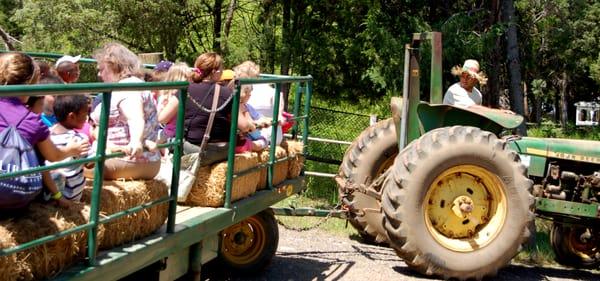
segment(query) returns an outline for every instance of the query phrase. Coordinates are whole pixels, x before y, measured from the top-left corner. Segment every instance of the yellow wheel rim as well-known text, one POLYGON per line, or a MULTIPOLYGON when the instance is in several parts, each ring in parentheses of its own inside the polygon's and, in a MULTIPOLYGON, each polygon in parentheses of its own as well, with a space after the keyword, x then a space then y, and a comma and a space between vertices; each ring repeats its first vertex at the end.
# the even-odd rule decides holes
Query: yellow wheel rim
POLYGON ((496 238, 503 226, 507 215, 507 205, 503 182, 495 175, 486 169, 475 165, 459 165, 446 170, 436 177, 430 186, 423 202, 423 210, 427 229, 439 244, 450 250, 461 252, 469 252, 484 247, 496 238))
POLYGON ((376 179, 377 178, 393 165, 395 159, 397 155, 397 153, 394 153, 394 154, 386 159, 378 168, 375 175, 374 179, 376 179))
POLYGON ((222 233, 222 245, 221 252, 225 259, 226 259, 232 263, 241 265, 248 264, 259 258, 267 243, 265 230, 262 226, 259 220, 254 217, 251 217, 243 221, 226 229, 222 233))

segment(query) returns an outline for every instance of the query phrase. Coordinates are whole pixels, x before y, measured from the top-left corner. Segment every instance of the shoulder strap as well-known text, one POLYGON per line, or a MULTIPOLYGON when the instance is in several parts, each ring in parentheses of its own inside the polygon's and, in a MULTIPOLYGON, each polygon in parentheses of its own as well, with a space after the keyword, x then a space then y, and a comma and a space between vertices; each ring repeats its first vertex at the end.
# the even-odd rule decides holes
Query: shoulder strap
POLYGON ((210 137, 210 133, 212 129, 213 124, 216 113, 216 109, 218 105, 218 102, 220 94, 220 85, 217 83, 215 83, 215 90, 214 90, 212 106, 211 111, 208 122, 202 142, 200 146, 200 152, 203 152, 207 144, 210 137))
MULTIPOLYGON (((15 127, 19 127, 22 121, 23 122, 31 112, 28 111, 17 123, 15 126, 15 127)), ((41 116, 40 117, 41 119, 41 116)))
MULTIPOLYGON (((23 120, 24 121, 31 112, 27 111, 25 115, 14 125, 17 129, 23 120)), ((0 112, 0 117, 7 125, 7 127, 11 125, 0 112)))
POLYGON ((8 124, 8 122, 1 113, 0 116, 0 117, 7 125, 8 126, 11 124, 8 124))

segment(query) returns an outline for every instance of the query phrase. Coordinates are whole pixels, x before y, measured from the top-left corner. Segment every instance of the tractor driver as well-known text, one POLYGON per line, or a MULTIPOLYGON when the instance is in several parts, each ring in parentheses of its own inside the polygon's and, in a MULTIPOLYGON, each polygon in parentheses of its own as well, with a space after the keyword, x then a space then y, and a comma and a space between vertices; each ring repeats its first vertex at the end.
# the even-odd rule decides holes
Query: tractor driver
POLYGON ((477 84, 486 85, 487 79, 484 73, 480 71, 479 63, 475 60, 471 59, 467 59, 462 66, 454 66, 451 71, 452 75, 460 77, 460 81, 451 86, 444 95, 443 104, 455 105, 460 107, 481 106, 482 102, 482 93, 475 87, 477 84))

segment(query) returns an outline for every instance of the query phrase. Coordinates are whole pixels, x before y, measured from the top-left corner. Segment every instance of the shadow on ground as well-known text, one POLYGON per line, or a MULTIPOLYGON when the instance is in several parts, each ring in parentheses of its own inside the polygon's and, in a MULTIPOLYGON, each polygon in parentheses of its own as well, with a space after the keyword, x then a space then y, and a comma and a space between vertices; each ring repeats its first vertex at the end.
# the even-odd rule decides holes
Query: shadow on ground
MULTIPOLYGON (((575 269, 550 267, 536 267, 514 264, 516 265, 510 265, 499 271, 496 277, 485 279, 491 281, 511 281, 516 280, 523 281, 552 280, 556 279, 567 280, 590 280, 588 281, 600 280, 600 273, 596 273, 591 271, 575 269)), ((413 277, 422 280, 426 279, 433 280, 440 280, 435 277, 428 277, 410 269, 409 267, 403 264, 404 265, 395 266, 393 270, 406 277, 413 277)))
POLYGON ((230 270, 224 269, 217 264, 212 262, 203 267, 203 274, 202 279, 207 281, 212 280, 246 281, 273 280, 344 280, 348 270, 354 265, 354 262, 335 259, 329 260, 319 260, 309 257, 289 257, 284 254, 280 254, 274 257, 270 265, 260 274, 256 276, 238 276, 232 273, 230 270))

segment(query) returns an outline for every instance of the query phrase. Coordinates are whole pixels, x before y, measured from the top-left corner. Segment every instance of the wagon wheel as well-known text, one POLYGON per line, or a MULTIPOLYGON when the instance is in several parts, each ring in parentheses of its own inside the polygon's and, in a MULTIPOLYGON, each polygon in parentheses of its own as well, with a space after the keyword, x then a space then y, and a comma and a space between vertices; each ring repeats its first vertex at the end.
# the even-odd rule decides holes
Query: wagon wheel
POLYGON ((222 231, 221 235, 220 260, 227 266, 233 269, 236 273, 243 274, 257 274, 269 264, 277 249, 279 238, 278 226, 272 211, 267 210, 250 217, 222 231))
MULTIPOLYGON (((339 170, 339 175, 350 183, 369 185, 388 169, 392 165, 395 158, 398 153, 398 146, 394 121, 390 118, 379 122, 363 131, 349 147, 346 152, 339 170)), ((357 230, 365 242, 374 243, 379 243, 383 242, 387 239, 384 230, 382 226, 383 216, 380 210, 380 202, 374 198, 359 192, 354 192, 351 194, 345 195, 345 186, 339 186, 339 194, 346 197, 352 206, 351 210, 356 210, 349 214, 349 221, 353 227, 357 230)))
POLYGON ((600 264, 600 246, 599 231, 592 228, 587 228, 583 226, 569 226, 558 223, 554 223, 550 235, 550 241, 558 262, 564 265, 580 268, 597 268, 600 264))
POLYGON ((525 175, 527 170, 520 163, 518 156, 492 134, 473 127, 456 126, 434 130, 424 135, 400 153, 391 169, 383 190, 382 207, 385 214, 384 226, 388 234, 392 246, 411 268, 428 275, 439 275, 446 279, 481 279, 486 276, 493 276, 517 254, 521 246, 530 235, 528 225, 533 219, 531 208, 534 202, 529 190, 532 183, 525 175))

